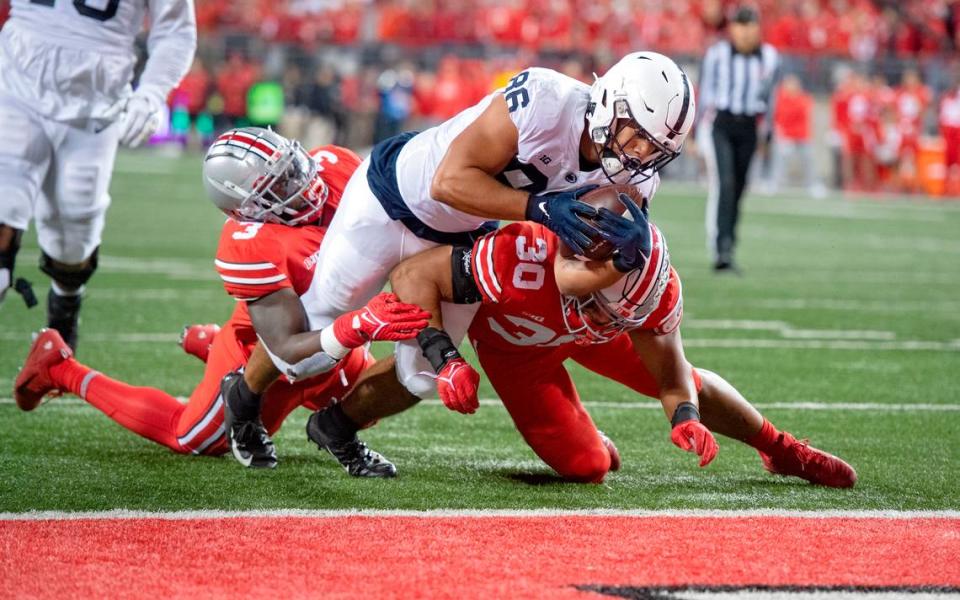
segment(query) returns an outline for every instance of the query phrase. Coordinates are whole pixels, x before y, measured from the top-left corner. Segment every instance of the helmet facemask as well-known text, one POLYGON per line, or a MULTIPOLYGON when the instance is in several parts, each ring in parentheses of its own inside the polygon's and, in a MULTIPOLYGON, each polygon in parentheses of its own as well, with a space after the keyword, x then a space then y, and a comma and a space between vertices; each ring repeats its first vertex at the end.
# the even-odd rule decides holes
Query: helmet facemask
POLYGON ((599 302, 593 293, 583 297, 567 296, 561 296, 561 305, 564 322, 568 332, 576 337, 576 344, 597 344, 609 342, 626 329, 618 323, 606 319, 599 302))
POLYGON ((591 129, 591 138, 596 148, 604 174, 613 183, 639 183, 647 180, 679 155, 680 149, 672 150, 661 143, 637 122, 626 99, 615 99, 614 104, 614 116, 609 126, 591 129), (650 144, 654 151, 642 159, 630 155, 625 148, 636 138, 642 139, 650 144), (628 127, 634 129, 634 135, 623 143, 620 139, 620 134, 628 127), (626 182, 614 179, 625 171, 630 176, 626 182))
POLYGON ((328 188, 318 174, 316 162, 302 147, 297 141, 290 141, 285 147, 281 147, 266 161, 266 172, 254 182, 250 195, 242 202, 240 210, 247 214, 245 218, 256 221, 274 222, 290 225, 298 225, 308 223, 317 219, 328 194, 328 188))

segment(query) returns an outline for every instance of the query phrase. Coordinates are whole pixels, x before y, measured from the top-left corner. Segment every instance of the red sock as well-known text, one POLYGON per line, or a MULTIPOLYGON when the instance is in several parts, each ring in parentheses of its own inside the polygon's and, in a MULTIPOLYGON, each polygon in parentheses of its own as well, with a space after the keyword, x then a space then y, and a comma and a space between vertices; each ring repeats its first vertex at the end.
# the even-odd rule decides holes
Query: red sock
POLYGON ((777 443, 780 437, 780 433, 765 417, 762 426, 759 432, 755 434, 746 441, 749 445, 762 452, 768 453, 777 443))
POLYGON ((146 438, 179 452, 183 452, 176 435, 177 424, 184 407, 177 399, 156 388, 132 386, 105 376, 71 358, 50 368, 51 376, 61 389, 76 394, 125 428, 146 438))

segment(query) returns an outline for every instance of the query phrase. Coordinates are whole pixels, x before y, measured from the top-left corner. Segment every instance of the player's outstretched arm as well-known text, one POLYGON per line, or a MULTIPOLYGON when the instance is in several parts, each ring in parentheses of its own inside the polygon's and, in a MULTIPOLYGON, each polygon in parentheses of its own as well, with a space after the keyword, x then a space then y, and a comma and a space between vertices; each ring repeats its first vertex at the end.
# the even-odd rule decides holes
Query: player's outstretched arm
POLYGON ((606 288, 612 285, 623 277, 623 273, 616 269, 612 260, 600 261, 589 261, 581 260, 573 256, 564 256, 557 251, 554 263, 554 271, 557 284, 561 294, 569 296, 581 297, 606 288))
POLYGON ((672 426, 671 441, 681 449, 697 454, 700 458, 700 466, 704 467, 711 462, 718 452, 719 447, 711 432, 700 421, 698 395, 692 373, 692 367, 684 355, 679 328, 664 335, 657 335, 651 331, 633 330, 630 334, 635 350, 658 384, 663 409, 672 426))
POLYGON ((401 300, 419 305, 431 313, 429 326, 417 335, 417 339, 425 356, 437 374, 436 382, 440 398, 449 409, 468 414, 475 412, 479 405, 478 396, 479 374, 459 353, 451 338, 443 329, 440 305, 441 301, 454 302, 463 302, 455 292, 451 246, 440 246, 411 257, 398 265, 391 274, 391 288, 401 300))
POLYGON ((363 308, 341 315, 329 326, 320 331, 309 331, 305 312, 298 296, 291 288, 285 288, 248 303, 252 322, 260 340, 275 366, 292 381, 328 371, 352 349, 371 341, 385 340, 394 341, 412 338, 428 324, 429 313, 414 305, 402 303, 392 294, 383 293, 376 296, 363 308))

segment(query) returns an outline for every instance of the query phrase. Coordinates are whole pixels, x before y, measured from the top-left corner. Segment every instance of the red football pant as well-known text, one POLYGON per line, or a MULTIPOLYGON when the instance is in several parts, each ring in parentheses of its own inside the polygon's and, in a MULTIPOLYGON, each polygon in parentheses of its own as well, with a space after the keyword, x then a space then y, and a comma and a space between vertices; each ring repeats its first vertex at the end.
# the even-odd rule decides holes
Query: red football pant
MULTIPOLYGON (((555 348, 528 347, 507 351, 480 343, 475 345, 480 364, 524 439, 542 460, 564 478, 572 481, 600 483, 610 468, 610 456, 590 416, 581 403, 575 385, 562 362, 570 358, 597 374, 618 382, 644 395, 655 398, 659 396, 659 390, 652 376, 636 354, 629 336, 624 334, 609 343, 586 346, 568 344, 555 348)), ((694 369, 693 373, 698 391, 702 388, 699 375, 694 369)))
MULTIPOLYGON (((220 394, 220 382, 224 375, 243 366, 252 348, 237 340, 233 326, 228 322, 218 334, 212 346, 202 381, 194 390, 186 405, 157 388, 132 386, 105 376, 71 359, 51 369, 51 375, 62 388, 81 397, 125 428, 179 453, 218 455, 228 451, 223 420, 223 400, 220 394)), ((271 435, 277 431, 288 414, 300 405, 316 410, 344 397, 373 360, 362 348, 351 352, 333 371, 293 384, 282 379, 273 384, 263 396, 262 421, 271 435)))

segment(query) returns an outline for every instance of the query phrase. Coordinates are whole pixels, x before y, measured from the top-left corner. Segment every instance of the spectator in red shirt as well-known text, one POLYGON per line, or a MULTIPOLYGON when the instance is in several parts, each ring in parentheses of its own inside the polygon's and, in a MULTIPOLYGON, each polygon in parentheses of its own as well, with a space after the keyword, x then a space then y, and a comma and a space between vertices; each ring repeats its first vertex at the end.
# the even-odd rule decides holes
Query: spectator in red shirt
POLYGON ((960 195, 960 85, 955 81, 952 87, 941 99, 939 109, 939 127, 945 143, 946 187, 946 193, 950 195, 960 195))
POLYGON ((930 91, 922 82, 916 69, 907 69, 903 74, 901 85, 896 89, 895 106, 896 120, 901 139, 900 177, 906 188, 915 191, 920 191, 920 182, 916 175, 916 160, 919 149, 919 141, 923 128, 923 123, 925 115, 930 103, 930 91))
POLYGON ((240 126, 246 123, 247 105, 247 94, 250 88, 257 80, 259 76, 259 70, 257 66, 246 60, 240 52, 232 51, 229 56, 227 61, 220 69, 216 78, 216 88, 223 100, 223 109, 219 118, 218 129, 223 129, 240 126))
POLYGON ((200 59, 196 58, 188 72, 181 81, 178 87, 174 90, 173 95, 181 105, 187 109, 191 119, 195 119, 198 114, 205 111, 209 94, 210 78, 208 73, 200 59))
POLYGON ((785 77, 777 93, 776 104, 777 108, 774 119, 775 139, 774 145, 773 182, 776 189, 781 189, 784 183, 784 176, 787 169, 798 164, 808 193, 815 197, 823 197, 825 192, 818 176, 811 141, 811 124, 813 108, 813 97, 803 89, 800 79, 796 75, 790 74, 785 77))
POLYGON ((850 183, 852 170, 849 152, 849 121, 848 104, 853 88, 854 73, 847 68, 838 72, 838 80, 830 101, 831 111, 831 127, 828 138, 828 144, 833 155, 834 177, 833 184, 836 189, 842 189, 850 183))
POLYGON ((472 96, 469 83, 460 72, 459 60, 452 56, 446 56, 440 62, 437 77, 435 82, 433 106, 434 111, 433 118, 439 121, 447 120, 469 106, 472 101, 472 96))

